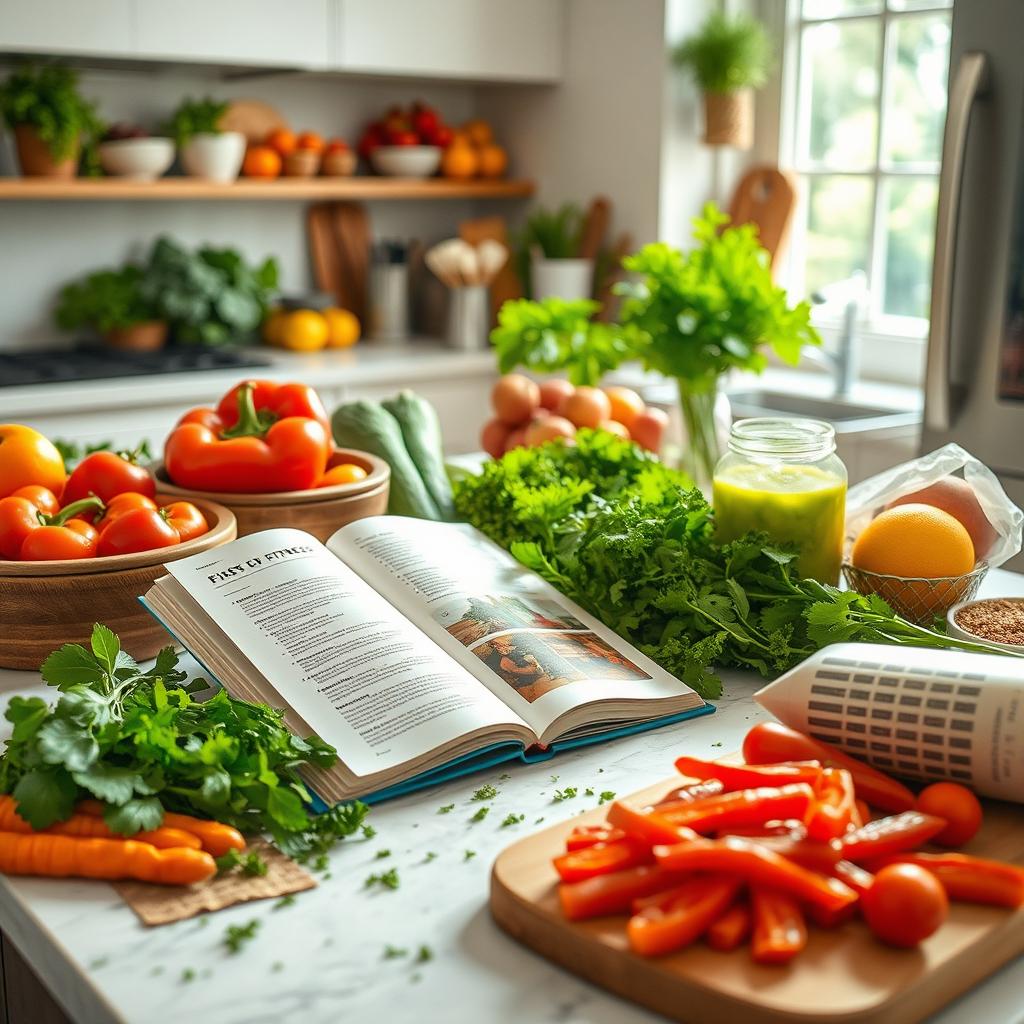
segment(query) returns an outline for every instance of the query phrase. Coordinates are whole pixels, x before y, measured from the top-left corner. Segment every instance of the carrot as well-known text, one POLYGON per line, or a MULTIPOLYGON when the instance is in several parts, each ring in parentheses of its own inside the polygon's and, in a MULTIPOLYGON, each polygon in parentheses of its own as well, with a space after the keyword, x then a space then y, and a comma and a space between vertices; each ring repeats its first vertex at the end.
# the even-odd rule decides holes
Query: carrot
MULTIPOLYGON (((244 850, 246 846, 244 836, 231 826, 218 822, 165 811, 162 826, 189 832, 200 840, 203 850, 215 857, 224 856, 230 849, 244 850)), ((78 804, 77 810, 87 815, 100 816, 104 813, 105 805, 98 800, 86 799, 78 804)))
POLYGON ((216 864, 208 853, 186 848, 158 849, 148 844, 126 839, 81 838, 42 834, 25 835, 9 832, 0 832, 0 872, 7 874, 59 877, 80 877, 110 880, 131 879, 167 885, 185 885, 205 880, 216 872, 216 864))
POLYGON ((715 950, 725 952, 738 948, 749 936, 752 925, 752 917, 749 903, 742 898, 736 902, 710 926, 705 936, 706 943, 715 950))

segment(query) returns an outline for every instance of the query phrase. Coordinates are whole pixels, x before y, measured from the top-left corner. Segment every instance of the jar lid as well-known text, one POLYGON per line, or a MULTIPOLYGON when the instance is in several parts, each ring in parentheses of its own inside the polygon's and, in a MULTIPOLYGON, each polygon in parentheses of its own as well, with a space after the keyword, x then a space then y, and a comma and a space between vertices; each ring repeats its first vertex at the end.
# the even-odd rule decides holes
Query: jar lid
POLYGON ((788 419, 767 417, 738 420, 732 425, 729 442, 729 450, 737 454, 751 456, 772 456, 784 459, 804 460, 823 457, 836 451, 835 431, 832 425, 824 421, 809 419, 788 419))

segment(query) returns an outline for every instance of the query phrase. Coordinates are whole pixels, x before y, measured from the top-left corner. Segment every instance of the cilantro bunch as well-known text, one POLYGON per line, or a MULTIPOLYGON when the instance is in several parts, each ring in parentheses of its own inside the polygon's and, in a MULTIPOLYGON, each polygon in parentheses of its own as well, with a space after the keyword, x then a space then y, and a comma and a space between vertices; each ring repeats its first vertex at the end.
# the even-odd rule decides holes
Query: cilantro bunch
POLYGON ((145 671, 121 649, 116 634, 98 623, 92 633, 90 648, 68 643, 49 656, 42 666, 43 679, 61 692, 55 706, 38 697, 12 697, 5 714, 15 728, 0 759, 0 792, 13 794, 20 815, 38 829, 70 817, 78 800, 92 796, 108 804, 104 818, 113 831, 126 835, 160 826, 165 809, 216 819, 250 833, 267 831, 285 854, 301 857, 322 850, 358 829, 367 811, 363 804, 340 805, 318 816, 311 813, 312 798, 299 773, 304 767, 328 768, 336 759, 336 751, 317 737, 299 738, 285 727, 281 710, 232 698, 222 690, 203 702, 193 699, 194 692, 207 688, 204 679, 187 683, 172 647, 160 652, 153 667, 145 671))

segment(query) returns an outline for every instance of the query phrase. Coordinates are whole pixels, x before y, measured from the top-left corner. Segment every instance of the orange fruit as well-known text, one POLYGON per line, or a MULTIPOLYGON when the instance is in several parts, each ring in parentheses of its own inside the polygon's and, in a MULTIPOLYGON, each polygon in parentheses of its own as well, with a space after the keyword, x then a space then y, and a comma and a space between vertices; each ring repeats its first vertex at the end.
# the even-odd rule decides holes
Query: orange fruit
POLYGON ((278 177, 281 172, 282 164, 282 158, 276 150, 266 145, 250 146, 245 155, 242 168, 242 175, 250 177, 266 178, 270 179, 278 177))
POLYGON ((286 129, 278 129, 270 133, 264 140, 264 145, 268 146, 274 150, 282 157, 294 152, 297 147, 297 139, 295 133, 286 129))
POLYGON ((327 323, 328 331, 327 348, 347 348, 356 344, 360 336, 360 323, 355 314, 348 310, 336 307, 322 309, 321 314, 327 323))
POLYGON ((465 123, 462 127, 462 131, 468 138, 471 143, 477 146, 485 146, 493 140, 493 132, 490 124, 486 120, 478 119, 474 119, 465 123))
POLYGON ((908 504, 926 504, 947 512, 964 525, 970 535, 977 558, 985 558, 997 538, 997 533, 985 515, 971 485, 961 478, 949 476, 916 492, 899 497, 888 504, 886 509, 908 504))
POLYGON ((485 178, 500 178, 504 173, 508 164, 508 157, 506 151, 500 146, 495 143, 489 143, 478 148, 477 153, 480 175, 485 178))
POLYGON ((459 179, 469 179, 475 176, 478 170, 479 164, 477 153, 469 144, 455 142, 443 152, 441 167, 442 173, 445 177, 459 179))
POLYGON ((280 330, 280 345, 288 350, 302 352, 317 351, 327 346, 329 335, 327 320, 317 310, 303 309, 288 313, 280 330))
POLYGON ((360 466, 350 463, 343 463, 327 470, 316 484, 317 488, 325 487, 361 481, 367 477, 367 471, 360 466))
POLYGON ((311 131, 305 131, 298 135, 297 140, 297 148, 301 150, 310 150, 315 152, 322 153, 325 147, 324 139, 318 133, 311 131))
POLYGON ((608 386, 603 389, 611 405, 611 418, 629 429, 637 417, 645 411, 646 407, 644 401, 636 391, 630 388, 621 386, 608 386))
POLYGON ((266 344, 273 346, 278 346, 282 345, 283 328, 288 315, 286 310, 279 308, 275 308, 270 310, 262 326, 262 336, 266 344))
POLYGON ((974 548, 966 528, 955 518, 942 510, 923 504, 907 504, 884 511, 864 527, 854 543, 850 560, 855 567, 874 573, 930 579, 961 576, 971 571, 975 563, 974 548))
POLYGON ((39 485, 59 495, 63 489, 66 478, 65 468, 62 456, 53 444, 39 432, 20 424, 0 424, 0 499, 27 485, 39 485))

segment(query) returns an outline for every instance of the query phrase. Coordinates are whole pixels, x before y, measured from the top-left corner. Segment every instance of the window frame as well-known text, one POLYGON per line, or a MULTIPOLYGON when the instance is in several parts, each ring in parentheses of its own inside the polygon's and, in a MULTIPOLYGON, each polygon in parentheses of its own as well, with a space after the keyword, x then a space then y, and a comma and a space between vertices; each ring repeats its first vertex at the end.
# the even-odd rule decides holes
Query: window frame
MULTIPOLYGON (((815 176, 848 176, 871 181, 872 190, 871 227, 866 270, 870 291, 868 307, 860 322, 862 330, 876 341, 886 338, 923 345, 928 329, 928 319, 884 313, 882 307, 887 256, 885 219, 888 213, 889 191, 893 182, 902 179, 928 179, 938 183, 942 161, 895 164, 884 161, 884 146, 891 64, 895 57, 894 28, 899 22, 937 13, 952 13, 951 1, 932 0, 906 10, 892 10, 891 0, 879 0, 879 7, 872 11, 813 18, 802 15, 803 0, 784 0, 783 34, 778 122, 779 165, 799 178, 801 202, 806 201, 806 183, 815 176), (876 145, 873 162, 860 169, 839 169, 803 158, 805 140, 801 138, 802 104, 809 101, 809 77, 802 66, 804 30, 811 25, 865 22, 879 23, 881 35, 877 69, 878 79, 876 145)), ((805 295, 806 207, 794 221, 780 277, 794 294, 805 295)), ((815 323, 829 334, 841 323, 841 314, 817 308, 814 314, 815 323)))

